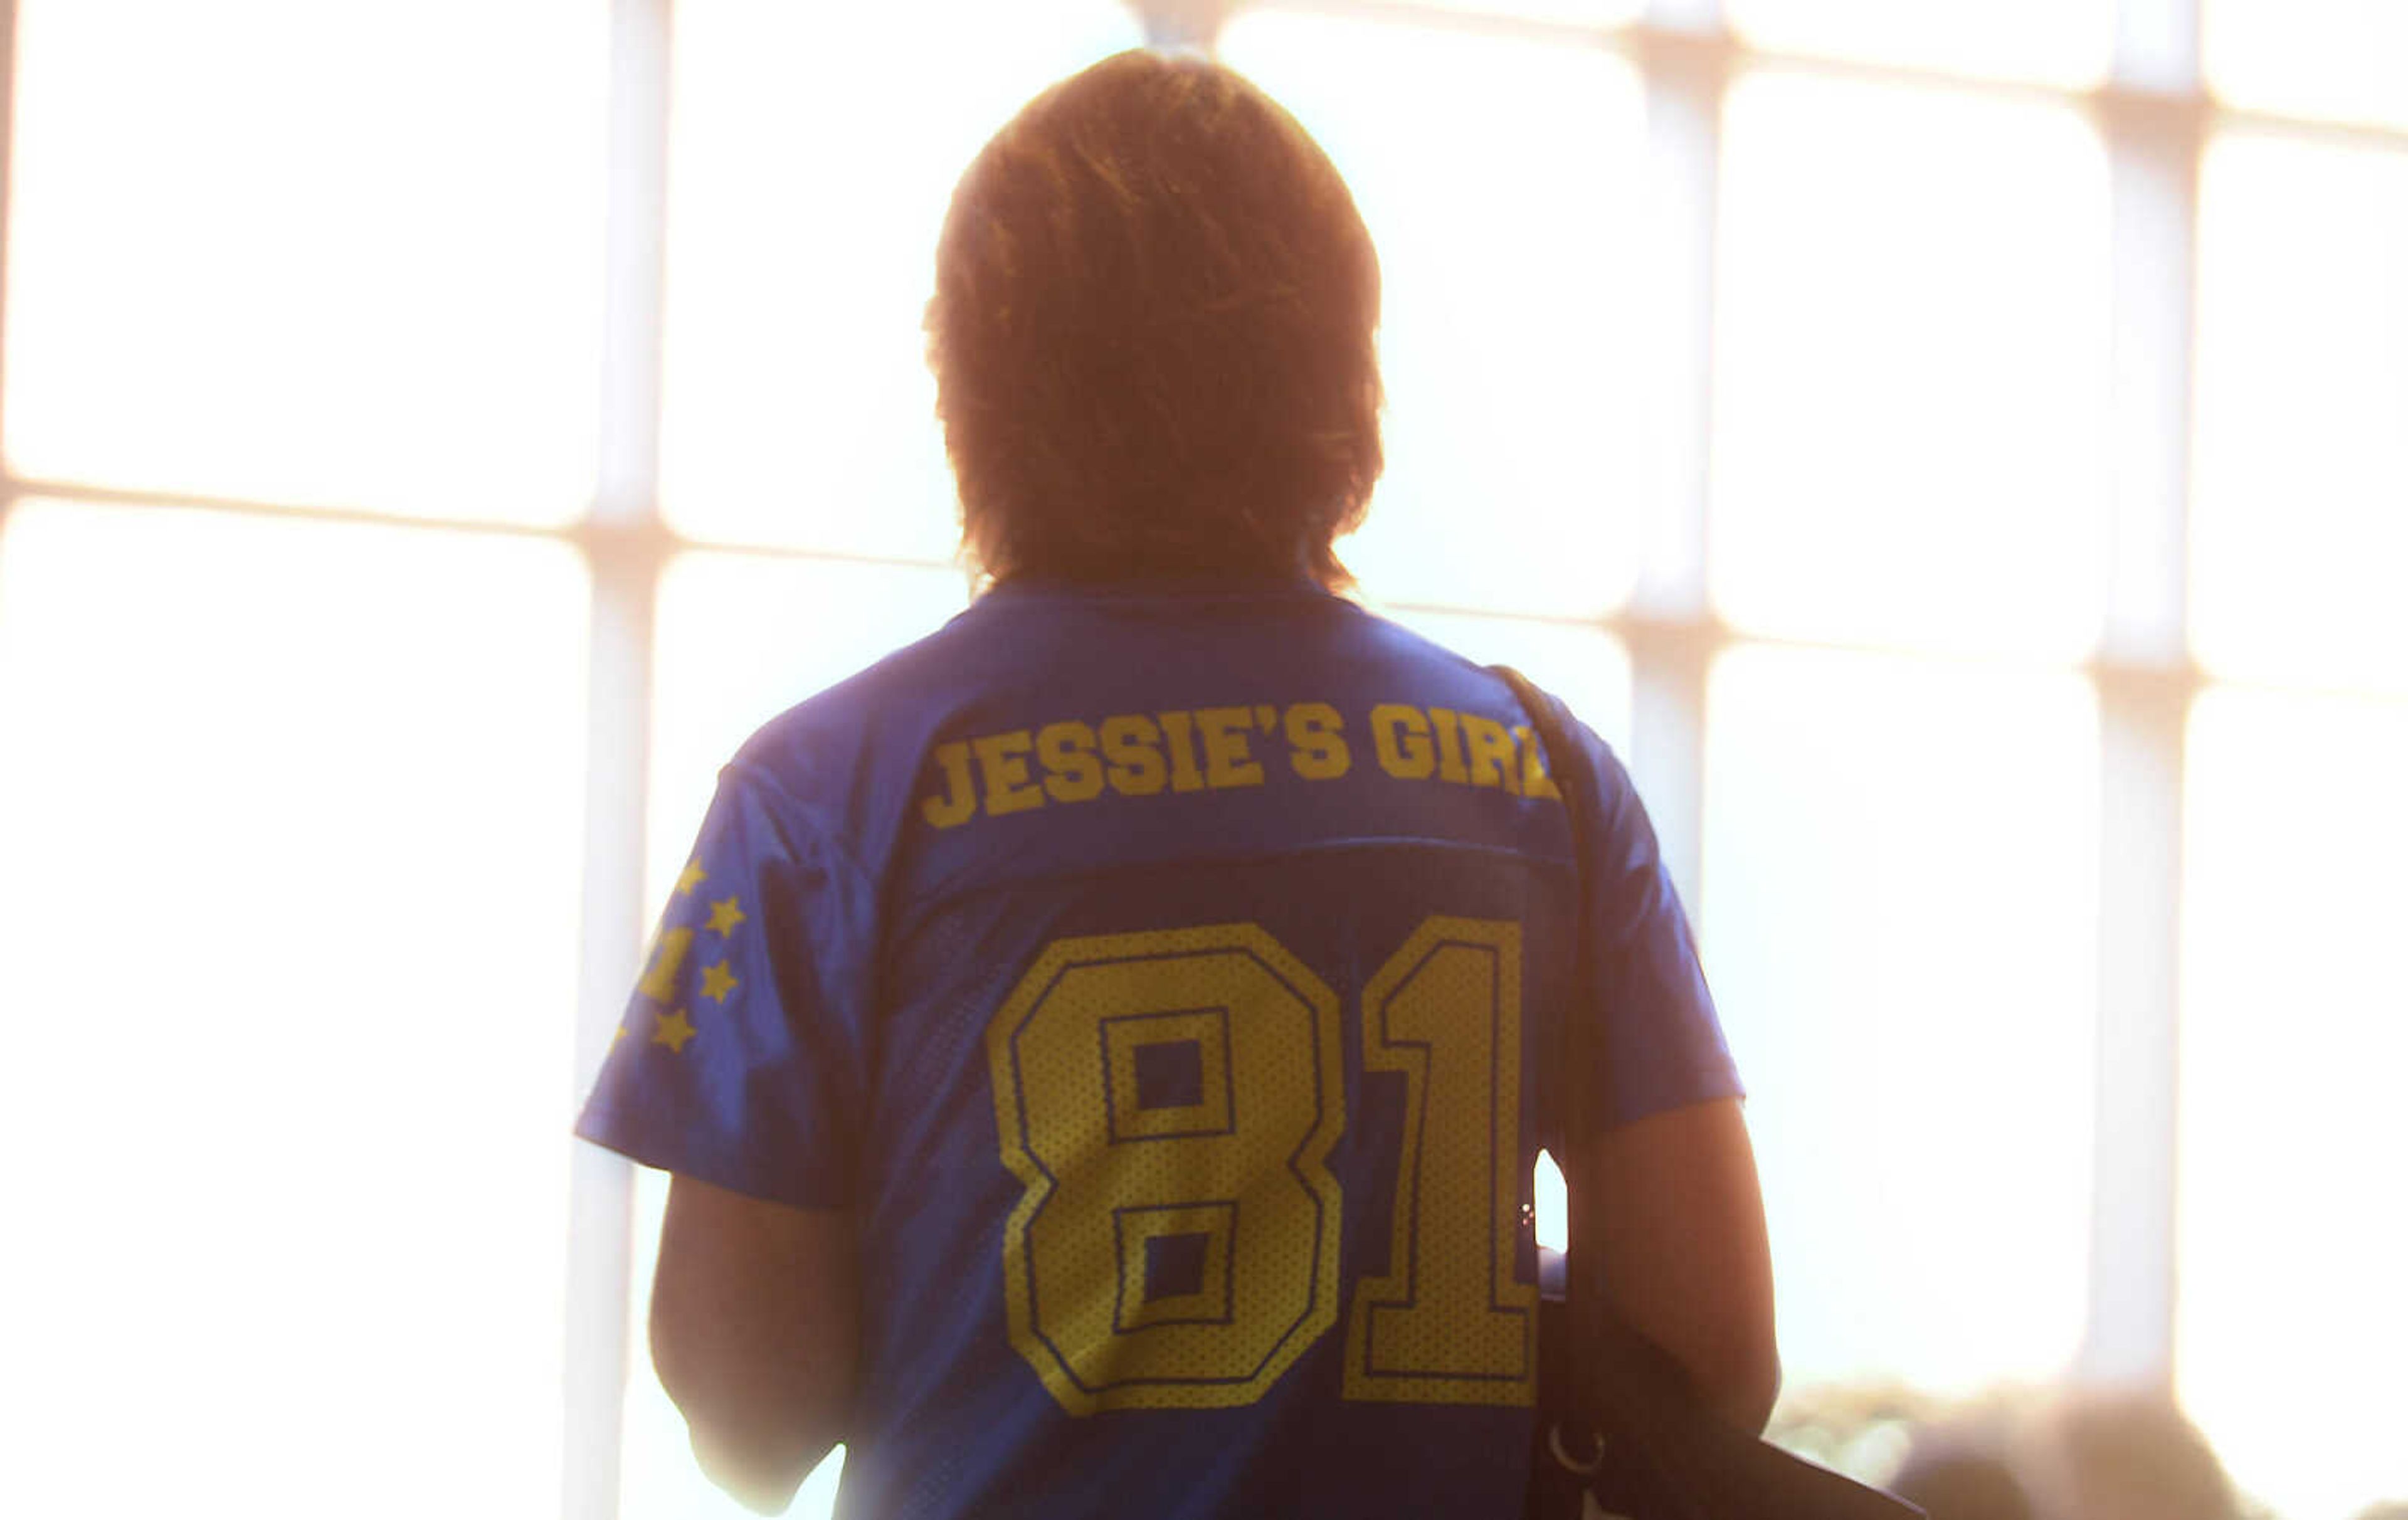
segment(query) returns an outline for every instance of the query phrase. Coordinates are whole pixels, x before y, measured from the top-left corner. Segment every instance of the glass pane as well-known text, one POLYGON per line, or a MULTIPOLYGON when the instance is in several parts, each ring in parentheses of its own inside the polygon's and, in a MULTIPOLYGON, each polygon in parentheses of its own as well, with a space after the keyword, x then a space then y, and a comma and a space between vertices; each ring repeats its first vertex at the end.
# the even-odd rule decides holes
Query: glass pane
POLYGON ((929 633, 967 605, 968 578, 959 570, 751 556, 719 552, 679 555, 664 576, 658 606, 648 901, 665 902, 712 795, 718 770, 756 729, 786 709, 929 633))
POLYGON ((2002 1379, 2045 1380, 2066 1368, 2086 1315, 2097 957, 2099 738, 2095 694, 2080 677, 1849 653, 1742 648, 1718 659, 1710 676, 1701 933, 1707 967, 1742 1076, 1766 1193, 1789 1384, 1893 1379, 1931 1391, 1961 1394, 2002 1379))
POLYGON ((1724 0, 1734 28, 1750 43, 1765 49, 1940 69, 1954 73, 2026 79, 2074 87, 2094 85, 2105 76, 2113 46, 2114 12, 2110 0, 1724 0))
POLYGON ((22 1160, 12 1180, 15 1236, 61 1248, 14 1253, 0 1327, 12 1383, 69 1412, 0 1467, 0 1513, 86 1514, 122 1489, 128 1455, 214 1509, 304 1520, 372 1481, 376 1512, 541 1513, 559 1507, 565 1263, 583 795, 586 577, 575 554, 554 544, 441 532, 32 502, 12 509, 0 547, 0 944, 17 1043, 0 1109, 0 1150, 22 1160))
POLYGON ((2225 688, 2204 694, 2192 711, 2187 762, 2181 1067, 2178 1368, 2181 1396, 2241 1485, 2297 1520, 2341 1520, 2380 1498, 2408 1495, 2408 1443, 2402 1443, 2400 1367, 2408 1360, 2408 1300, 2400 1290, 2408 1251, 2408 1211, 2401 1207, 2399 1081, 2408 1067, 2408 967, 2400 954, 2408 913, 2408 706, 2225 688))
POLYGON ((1569 1248, 1568 1190, 1559 1168, 1550 1154, 1541 1150, 1533 1168, 1534 1237, 1538 1244, 1560 1252, 1569 1248))
POLYGON ((1226 28, 1221 55, 1284 103, 1322 144, 1349 182, 1382 258, 1386 470, 1365 528, 1340 550, 1372 597, 1574 615, 1594 615, 1623 601, 1659 507, 1649 412, 1649 348, 1662 315, 1646 309, 1645 103, 1635 69, 1602 50, 1320 16, 1247 11, 1226 28))
POLYGON ((955 182, 980 147, 1032 95, 1059 78, 1142 40, 1132 13, 1112 0, 934 0, 910 5, 767 5, 681 0, 674 11, 663 458, 665 509, 677 529, 695 537, 926 559, 949 558, 958 534, 954 490, 937 425, 921 321, 933 289, 936 241, 955 182))
POLYGON ((1616 637, 1594 625, 1382 607, 1376 611, 1474 661, 1510 664, 1543 690, 1558 697, 1628 762, 1632 697, 1632 671, 1627 651, 1616 637))
POLYGON ((2221 98, 2243 108, 2308 117, 2356 121, 2408 128, 2408 7, 2394 0, 2202 0, 2202 60, 2210 86, 2221 98))
POLYGON ((596 449, 607 7, 582 0, 361 0, 335 6, 317 0, 20 0, 7 336, 8 465, 21 475, 170 492, 531 523, 569 520, 590 495, 596 449))
POLYGON ((2076 659, 2096 642, 2100 622, 2110 269, 2106 161, 2098 135, 2071 108, 1770 72, 1742 79, 1727 104, 1720 228, 1720 298, 1710 576, 1715 605, 1749 630, 1803 638, 2000 649, 2076 659))
POLYGON ((1602 27, 1615 25, 1637 20, 1644 9, 1644 0, 1439 0, 1430 9, 1473 15, 1602 27))
POLYGON ((2192 640, 2201 661, 2223 673, 2408 690, 2408 154, 2254 134, 2219 136, 2205 159, 2200 213, 2197 397, 2190 589, 2192 640))

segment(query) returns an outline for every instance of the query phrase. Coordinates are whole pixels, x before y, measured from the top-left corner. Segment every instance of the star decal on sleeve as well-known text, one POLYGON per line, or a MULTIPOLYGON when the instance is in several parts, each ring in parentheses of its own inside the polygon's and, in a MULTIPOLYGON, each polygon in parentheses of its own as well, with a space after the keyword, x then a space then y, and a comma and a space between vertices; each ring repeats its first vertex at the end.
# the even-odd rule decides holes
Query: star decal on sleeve
POLYGON ((678 878, 677 892, 681 896, 690 896, 707 878, 708 873, 704 870, 697 857, 690 860, 678 878))
POLYGON ((708 928, 724 936, 731 936, 736 926, 746 920, 747 916, 741 910, 737 896, 733 895, 724 899, 713 902, 708 928))
POLYGON ((682 1046, 697 1033, 683 1009, 680 1008, 668 1014, 655 1016, 656 1026, 652 1039, 652 1043, 667 1046, 675 1054, 681 1054, 682 1046))
POLYGON ((739 983, 739 980, 730 970, 725 961, 704 968, 702 975, 702 988, 704 995, 724 1004, 726 997, 739 983))

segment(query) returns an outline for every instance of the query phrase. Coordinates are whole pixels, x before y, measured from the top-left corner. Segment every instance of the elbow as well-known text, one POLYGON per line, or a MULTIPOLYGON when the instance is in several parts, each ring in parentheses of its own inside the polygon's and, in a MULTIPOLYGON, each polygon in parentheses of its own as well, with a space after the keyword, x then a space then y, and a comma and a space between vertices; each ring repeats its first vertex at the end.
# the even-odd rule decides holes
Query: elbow
POLYGON ((1732 1408, 1738 1426, 1751 1434, 1762 1433, 1777 1402, 1784 1376, 1777 1351, 1769 1342, 1735 1382, 1732 1408))
POLYGON ((687 1423, 691 1451, 705 1477, 748 1509, 762 1514, 782 1513, 801 1484, 843 1437, 849 1400, 850 1369, 806 1357, 797 1363, 753 1363, 722 1346, 693 1346, 667 1333, 656 1318, 653 1338, 654 1364, 664 1388, 687 1423))
POLYGON ((710 1482, 753 1513, 770 1516, 784 1513, 801 1484, 840 1437, 834 1419, 809 1426, 767 1429, 748 1427, 740 1422, 716 1422, 688 1414, 691 1447, 698 1467, 710 1482))
POLYGON ((802 1210, 747 1197, 680 1176, 671 1186, 652 1293, 650 1338, 662 1386, 687 1421, 694 1455, 706 1477, 758 1513, 777 1513, 842 1435, 848 1424, 858 1356, 852 1221, 841 1212, 802 1210))
POLYGON ((1783 1375, 1777 1350, 1769 1338, 1753 1345, 1728 1347, 1707 1366, 1692 1366, 1691 1372, 1701 1399, 1721 1418, 1751 1435, 1762 1433, 1778 1399, 1783 1375))

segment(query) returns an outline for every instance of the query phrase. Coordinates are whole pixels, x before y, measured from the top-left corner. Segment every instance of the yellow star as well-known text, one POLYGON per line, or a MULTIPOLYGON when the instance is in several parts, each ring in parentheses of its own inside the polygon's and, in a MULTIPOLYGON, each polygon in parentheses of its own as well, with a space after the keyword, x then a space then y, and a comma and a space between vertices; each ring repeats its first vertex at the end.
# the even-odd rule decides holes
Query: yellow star
POLYGON ((652 1038, 652 1043, 669 1046, 673 1054, 681 1054, 684 1043, 695 1035, 696 1031, 689 1020, 684 1010, 681 1008, 666 1015, 655 1015, 656 1028, 652 1038))
POLYGON ((725 961, 705 968, 702 977, 704 994, 717 1001, 724 1003, 728 994, 738 985, 738 979, 730 972, 725 961))
POLYGON ((746 920, 747 916, 740 909, 737 896, 732 895, 725 899, 712 903, 709 928, 724 936, 731 935, 736 925, 746 920))
POLYGON ((681 896, 690 895, 707 877, 707 872, 701 868, 698 858, 690 860, 678 879, 677 890, 681 896))

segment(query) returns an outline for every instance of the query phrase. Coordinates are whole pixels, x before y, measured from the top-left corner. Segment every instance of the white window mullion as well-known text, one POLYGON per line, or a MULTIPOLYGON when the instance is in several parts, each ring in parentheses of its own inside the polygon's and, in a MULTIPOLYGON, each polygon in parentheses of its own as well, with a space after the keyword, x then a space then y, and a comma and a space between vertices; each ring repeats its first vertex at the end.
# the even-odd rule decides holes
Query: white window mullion
POLYGON ((2076 1374, 2086 1383, 2170 1389, 2174 1280, 2175 1085, 2184 730, 2191 687, 2184 677, 2111 670, 2101 677, 2100 996, 2098 1035, 2089 1312, 2076 1374))
MULTIPOLYGON (((641 927, 652 632, 658 566, 638 538, 603 535, 595 538, 589 659, 584 896, 574 1085, 580 1102, 603 1060, 635 977, 641 927)), ((632 1243, 632 1168, 623 1157, 579 1144, 572 1160, 564 1372, 566 1409, 563 1507, 564 1520, 615 1520, 622 1415, 628 1372, 632 1243)))
MULTIPOLYGON (((1639 307, 1652 317, 1645 329, 1650 432, 1656 440, 1655 458, 1642 477, 1654 486, 1654 528, 1644 551, 1632 600, 1641 618, 1697 623, 1706 618, 1706 519, 1709 492, 1716 212, 1722 100, 1731 51, 1718 37, 1697 38, 1650 31, 1635 38, 1647 96, 1649 258, 1643 265, 1649 287, 1639 307)), ((1643 504, 1610 503, 1609 510, 1633 510, 1643 504)))
MULTIPOLYGON (((600 452, 595 515, 583 537, 592 570, 582 955, 572 1083, 580 1100, 602 1062, 634 976, 645 911, 643 890, 656 586, 669 547, 657 512, 670 26, 668 0, 612 0, 609 139, 600 452)), ((623 1415, 629 1364, 633 1178, 628 1162, 591 1147, 579 1146, 572 1164, 564 1370, 566 1406, 562 1499, 563 1520, 616 1520, 623 1415)))
POLYGON ((2100 664, 2101 741, 2100 970, 2089 1315, 2077 1374, 2087 1383, 2171 1389, 2175 1279, 2176 1080, 2184 731, 2196 678, 2186 649, 2186 536, 2192 318, 2198 168, 2208 108, 2199 86, 2198 0, 2124 0, 2118 7, 2114 89, 2099 106, 2111 153, 2114 305, 2106 601, 2100 664))
POLYGON ((659 474, 669 91, 670 0, 612 0, 608 218, 605 225, 601 451, 596 517, 616 523, 656 521, 659 474))
POLYGON ((1631 749, 1627 763, 1654 825, 1662 857, 1694 925, 1701 903, 1705 699, 1707 678, 1715 641, 1711 632, 1696 627, 1625 624, 1632 671, 1631 749))
POLYGON ((1647 25, 1666 31, 1702 37, 1720 36, 1724 29, 1723 0, 1648 0, 1644 14, 1647 25))
POLYGON ((2200 78, 2200 0, 2117 0, 2113 72, 2118 85, 2127 89, 2184 97, 2196 94, 2200 78))
POLYGON ((1232 0, 1123 0, 1143 23, 1147 46, 1161 50, 1194 49, 1210 50, 1215 44, 1220 31, 1235 7, 1232 0))
MULTIPOLYGON (((7 333, 8 220, 12 198, 9 179, 14 159, 13 126, 15 117, 17 5, 14 0, 0 0, 0 336, 7 333)), ((5 436, 7 385, 4 343, 0 343, 0 436, 5 436)), ((4 526, 9 507, 15 499, 14 480, 0 480, 0 526, 4 526)))
MULTIPOLYGON (((1708 669, 1719 635, 1707 605, 1706 532, 1709 487, 1715 226, 1721 110, 1730 55, 1710 4, 1657 5, 1649 17, 1682 29, 1642 32, 1637 39, 1647 94, 1653 258, 1645 267, 1653 287, 1645 307, 1660 316, 1648 332, 1650 369, 1661 381, 1651 390, 1656 528, 1643 555, 1627 633, 1632 665, 1631 768, 1646 801, 1670 875, 1694 914, 1701 899, 1705 702, 1708 669)), ((1609 504, 1607 509, 1641 509, 1635 504, 1609 504)))

